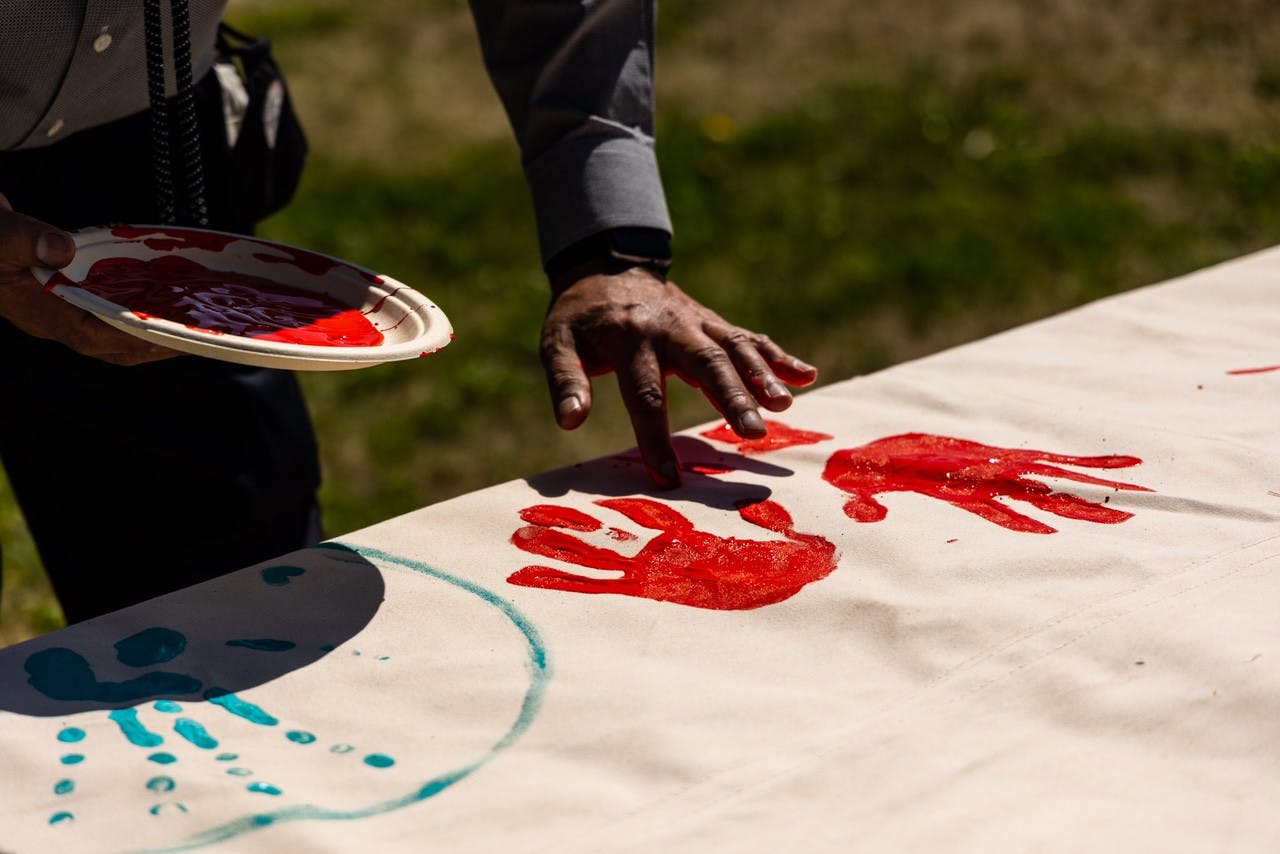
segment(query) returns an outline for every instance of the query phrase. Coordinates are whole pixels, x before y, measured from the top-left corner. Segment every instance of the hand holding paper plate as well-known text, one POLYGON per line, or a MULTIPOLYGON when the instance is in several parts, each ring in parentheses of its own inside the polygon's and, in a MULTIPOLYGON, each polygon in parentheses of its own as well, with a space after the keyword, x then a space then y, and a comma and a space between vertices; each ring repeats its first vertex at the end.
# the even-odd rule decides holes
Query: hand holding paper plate
POLYGON ((298 370, 345 370, 428 355, 446 346, 453 337, 451 323, 435 304, 399 281, 330 256, 255 238, 194 228, 120 225, 72 232, 77 248, 75 260, 63 270, 35 268, 33 274, 50 292, 127 333, 174 350, 242 364, 298 370))

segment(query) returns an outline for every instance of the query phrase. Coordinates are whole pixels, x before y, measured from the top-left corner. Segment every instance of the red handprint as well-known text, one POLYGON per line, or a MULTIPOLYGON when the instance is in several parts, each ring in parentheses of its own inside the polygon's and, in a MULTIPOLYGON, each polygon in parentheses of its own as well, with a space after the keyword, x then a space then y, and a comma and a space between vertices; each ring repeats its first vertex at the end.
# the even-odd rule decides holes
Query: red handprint
POLYGON ((516 585, 584 593, 615 593, 717 610, 752 609, 788 599, 809 583, 824 578, 835 569, 838 558, 834 544, 820 536, 795 532, 792 518, 782 506, 768 500, 739 506, 738 515, 754 525, 784 535, 784 540, 749 540, 721 536, 697 530, 687 518, 664 504, 643 497, 597 500, 595 504, 616 511, 642 527, 659 531, 633 558, 590 544, 564 531, 598 531, 603 523, 584 512, 553 505, 537 505, 520 512, 527 525, 513 534, 511 542, 526 552, 619 574, 609 578, 590 577, 541 566, 528 566, 512 574, 507 581, 516 585))
POLYGON ((813 444, 832 439, 831 435, 819 432, 796 429, 777 421, 765 419, 768 435, 757 439, 744 439, 738 436, 727 423, 710 430, 704 431, 699 435, 712 440, 736 445, 738 453, 746 455, 755 455, 797 446, 813 444))
POLYGON ((1133 515, 1066 493, 1057 492, 1029 475, 1067 479, 1121 490, 1152 491, 1139 485, 1101 479, 1048 464, 1057 463, 1096 468, 1123 468, 1142 462, 1133 456, 1069 456, 1028 449, 1006 449, 955 438, 915 433, 883 438, 857 448, 838 451, 829 459, 822 477, 853 497, 844 506, 845 514, 860 522, 881 521, 888 510, 873 498, 881 492, 910 491, 940 499, 1014 531, 1053 534, 1057 529, 1008 508, 997 497, 1026 501, 1036 507, 1067 518, 1110 524, 1120 523, 1133 515))

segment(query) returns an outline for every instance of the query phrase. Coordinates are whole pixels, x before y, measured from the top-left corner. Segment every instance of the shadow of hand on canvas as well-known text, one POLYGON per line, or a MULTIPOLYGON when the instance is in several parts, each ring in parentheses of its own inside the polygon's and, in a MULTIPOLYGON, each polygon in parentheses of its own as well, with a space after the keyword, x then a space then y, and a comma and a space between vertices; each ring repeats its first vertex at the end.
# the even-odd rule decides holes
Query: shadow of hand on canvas
POLYGON ((362 630, 381 606, 384 587, 381 573, 360 555, 338 546, 300 551, 263 568, 236 572, 0 652, 0 710, 35 716, 63 716, 93 710, 108 710, 129 737, 128 721, 139 703, 207 702, 241 718, 264 720, 271 715, 237 699, 235 692, 259 685, 311 664, 362 630))
MULTIPOLYGON (((721 450, 700 439, 683 435, 673 436, 673 445, 680 461, 682 483, 679 493, 681 500, 696 502, 715 509, 732 511, 743 501, 759 501, 769 497, 773 491, 764 485, 722 482, 718 477, 737 471, 773 477, 791 477, 795 472, 791 469, 758 460, 741 454, 721 450)), ((526 479, 527 484, 544 497, 561 497, 573 492, 593 496, 623 497, 654 488, 637 451, 631 450, 526 479)))

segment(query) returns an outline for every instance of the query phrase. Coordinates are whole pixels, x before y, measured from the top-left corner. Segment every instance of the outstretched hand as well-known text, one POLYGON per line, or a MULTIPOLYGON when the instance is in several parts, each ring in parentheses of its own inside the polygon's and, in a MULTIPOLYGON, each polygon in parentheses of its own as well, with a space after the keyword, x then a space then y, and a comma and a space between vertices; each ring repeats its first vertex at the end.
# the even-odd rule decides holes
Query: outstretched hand
POLYGON ((82 354, 120 365, 133 365, 175 356, 176 352, 144 341, 114 328, 88 313, 44 291, 29 270, 34 265, 59 268, 69 264, 75 256, 75 245, 70 235, 30 217, 15 212, 6 198, 0 194, 0 316, 31 336, 56 341, 82 354))
POLYGON ((574 429, 585 421, 593 403, 589 377, 614 372, 634 430, 641 458, 656 484, 669 488, 679 484, 679 469, 668 426, 665 376, 674 374, 701 391, 742 438, 759 438, 768 432, 756 405, 775 413, 787 409, 793 401, 787 386, 805 386, 816 380, 817 370, 788 354, 766 336, 732 325, 670 282, 638 266, 616 273, 587 274, 560 291, 550 307, 543 326, 541 353, 557 421, 563 429, 574 429))

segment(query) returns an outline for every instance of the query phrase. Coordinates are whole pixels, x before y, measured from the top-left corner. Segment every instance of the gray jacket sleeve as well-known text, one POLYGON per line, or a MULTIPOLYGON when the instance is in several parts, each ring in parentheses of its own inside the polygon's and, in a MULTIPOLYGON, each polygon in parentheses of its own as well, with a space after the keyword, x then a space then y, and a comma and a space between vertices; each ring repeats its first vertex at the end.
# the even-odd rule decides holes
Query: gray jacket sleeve
POLYGON ((641 226, 672 231, 653 147, 653 55, 656 0, 470 0, 487 70, 506 110, 522 152, 522 164, 532 194, 543 260, 581 239, 608 228, 641 226))

